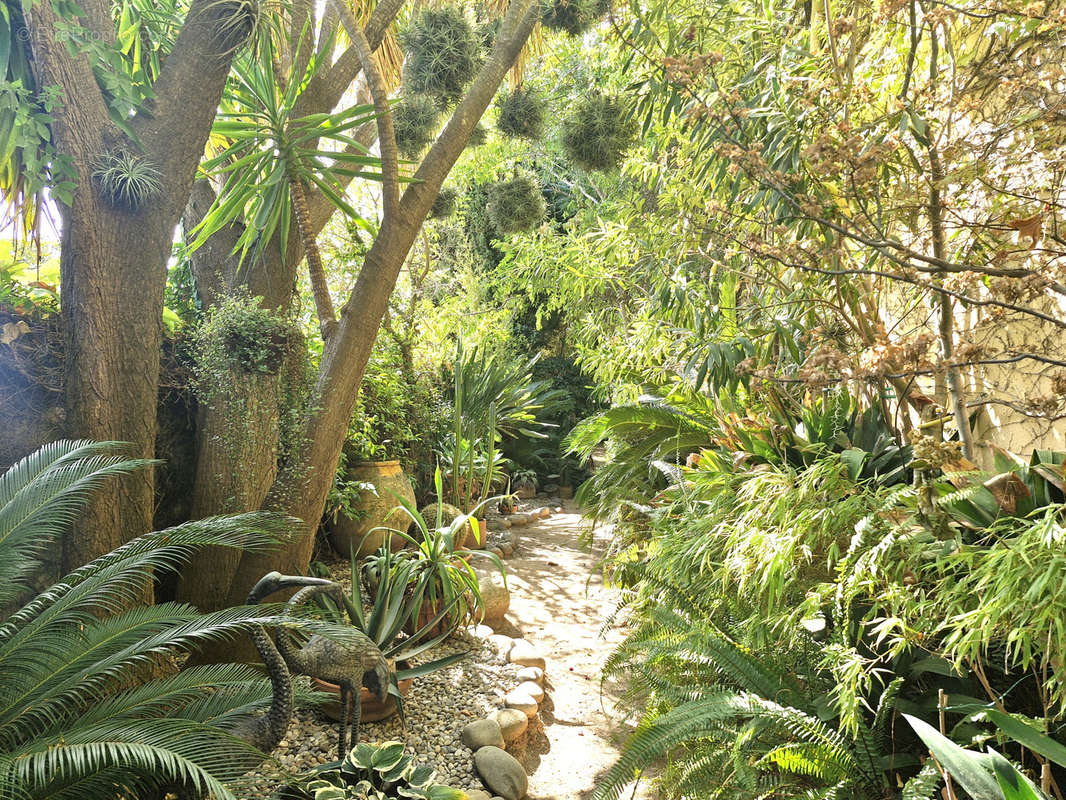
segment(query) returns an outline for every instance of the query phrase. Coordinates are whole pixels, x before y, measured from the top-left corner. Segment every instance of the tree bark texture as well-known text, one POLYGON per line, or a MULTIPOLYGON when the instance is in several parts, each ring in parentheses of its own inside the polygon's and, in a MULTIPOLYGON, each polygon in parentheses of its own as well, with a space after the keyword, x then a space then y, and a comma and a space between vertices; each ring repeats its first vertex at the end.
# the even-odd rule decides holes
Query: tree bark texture
MULTIPOLYGON (((131 456, 154 456, 164 288, 173 232, 190 190, 228 72, 230 58, 217 34, 219 8, 209 0, 195 0, 155 86, 153 102, 130 121, 139 142, 133 143, 111 121, 87 56, 68 49, 67 20, 58 16, 51 2, 34 3, 27 21, 38 86, 60 88, 60 103, 54 114, 53 136, 58 152, 69 158, 78 179, 72 202, 61 210, 63 226, 61 245, 62 314, 67 340, 65 375, 67 425, 70 436, 129 442, 131 456), (97 189, 92 174, 101 157, 122 152, 137 153, 158 172, 159 191, 138 209, 117 206, 97 189)), ((152 471, 144 470, 111 486, 94 499, 64 544, 64 567, 75 567, 150 529, 154 502, 152 471)), ((107 37, 116 35, 108 4, 88 4, 80 24, 107 37)))

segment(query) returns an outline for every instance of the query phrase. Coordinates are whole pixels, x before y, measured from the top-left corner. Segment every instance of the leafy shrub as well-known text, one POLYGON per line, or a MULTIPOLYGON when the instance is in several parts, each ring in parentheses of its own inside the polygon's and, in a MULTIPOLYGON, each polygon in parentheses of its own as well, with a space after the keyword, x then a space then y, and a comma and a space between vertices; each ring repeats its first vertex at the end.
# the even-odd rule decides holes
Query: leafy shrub
POLYGON ((489 187, 486 211, 490 222, 500 234, 526 232, 534 229, 544 221, 546 210, 546 205, 538 183, 533 177, 527 174, 520 174, 510 179, 496 182, 489 187))
POLYGON ((538 139, 542 136, 545 122, 545 106, 543 100, 534 92, 523 87, 519 87, 502 96, 498 104, 497 128, 506 136, 517 138, 538 139))
POLYGON ((225 298, 209 310, 203 322, 194 333, 194 345, 197 362, 197 381, 205 390, 229 383, 232 371, 255 374, 277 372, 282 364, 291 333, 289 322, 261 306, 258 298, 237 294, 225 298))
POLYGON ((572 35, 580 35, 605 16, 610 6, 609 0, 545 0, 542 6, 541 24, 550 29, 563 31, 572 35))
POLYGON ((401 154, 408 158, 416 158, 432 142, 438 127, 441 112, 435 100, 427 94, 405 94, 392 108, 392 115, 397 146, 401 154))
POLYGON ((110 480, 144 467, 151 462, 123 459, 117 443, 56 442, 21 461, 0 477, 0 720, 0 797, 56 799, 117 796, 162 796, 165 785, 185 785, 220 798, 235 798, 226 784, 266 757, 226 732, 231 725, 269 702, 270 686, 254 668, 229 664, 206 665, 159 677, 145 677, 163 661, 271 621, 269 616, 246 609, 230 609, 204 615, 182 604, 136 605, 145 584, 160 574, 180 568, 197 549, 209 546, 251 548, 275 545, 290 533, 288 520, 263 514, 212 518, 146 534, 72 572, 12 613, 40 569, 41 555, 51 550, 97 489, 110 480))
POLYGON ((563 122, 562 144, 567 155, 574 164, 589 171, 608 171, 618 167, 625 152, 633 142, 636 132, 635 122, 629 118, 628 110, 620 99, 600 94, 595 94, 580 102, 575 111, 563 122))
POLYGON ((406 53, 404 85, 412 91, 426 94, 446 103, 454 102, 460 98, 466 86, 473 78, 480 64, 479 38, 459 7, 445 6, 440 8, 423 7, 416 15, 402 37, 406 53))

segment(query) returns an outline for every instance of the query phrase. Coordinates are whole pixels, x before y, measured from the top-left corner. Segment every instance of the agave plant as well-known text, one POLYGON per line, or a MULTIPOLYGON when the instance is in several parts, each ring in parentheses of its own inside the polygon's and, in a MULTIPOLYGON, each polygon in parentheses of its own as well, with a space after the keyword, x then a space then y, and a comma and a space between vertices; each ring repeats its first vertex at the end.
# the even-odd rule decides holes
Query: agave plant
POLYGON ((160 669, 167 659, 276 620, 257 608, 233 608, 205 615, 184 604, 135 605, 151 575, 180 567, 196 549, 207 546, 254 548, 276 544, 290 527, 287 519, 260 514, 207 519, 144 535, 72 572, 34 598, 29 586, 41 569, 41 560, 103 482, 144 467, 149 461, 123 459, 118 443, 65 442, 46 446, 0 475, 0 797, 17 799, 158 796, 165 785, 179 785, 223 799, 235 796, 225 784, 265 757, 226 731, 266 704, 270 697, 269 684, 251 667, 228 664, 202 666, 176 673, 160 669))

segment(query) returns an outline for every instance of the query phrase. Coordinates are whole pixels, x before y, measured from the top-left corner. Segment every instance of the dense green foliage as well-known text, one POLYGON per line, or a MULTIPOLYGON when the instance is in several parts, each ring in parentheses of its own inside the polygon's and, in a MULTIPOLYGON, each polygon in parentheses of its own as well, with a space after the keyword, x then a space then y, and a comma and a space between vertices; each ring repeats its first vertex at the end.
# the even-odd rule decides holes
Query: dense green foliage
POLYGON ((291 525, 287 519, 258 514, 200 520, 143 536, 69 574, 34 597, 30 587, 54 543, 103 483, 147 466, 147 462, 124 459, 115 443, 57 442, 26 458, 0 477, 0 795, 16 799, 144 796, 167 786, 186 785, 227 799, 235 796, 225 784, 264 758, 226 730, 265 706, 271 689, 254 668, 229 664, 200 666, 179 672, 166 665, 181 654, 276 620, 261 610, 239 607, 205 615, 184 604, 136 605, 151 575, 179 569, 197 549, 209 546, 236 548, 264 547, 277 543, 291 525))

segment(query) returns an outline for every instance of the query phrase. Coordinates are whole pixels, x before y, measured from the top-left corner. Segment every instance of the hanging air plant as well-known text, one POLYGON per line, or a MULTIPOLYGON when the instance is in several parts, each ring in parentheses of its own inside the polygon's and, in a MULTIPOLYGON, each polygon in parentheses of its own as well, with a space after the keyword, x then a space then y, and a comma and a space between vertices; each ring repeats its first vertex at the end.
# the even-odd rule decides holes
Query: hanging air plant
POLYGON ((438 127, 441 112, 434 98, 425 94, 413 94, 404 96, 391 108, 397 148, 404 157, 413 158, 421 154, 433 139, 438 127))
POLYGON ((571 161, 578 166, 589 171, 605 171, 614 169, 619 165, 625 152, 633 141, 636 132, 635 124, 629 117, 626 107, 619 99, 603 95, 593 95, 580 103, 575 111, 563 123, 562 144, 571 161))
POLYGON ((518 87, 500 99, 497 126, 498 130, 505 135, 514 138, 537 139, 541 137, 545 122, 545 104, 539 95, 522 87, 518 87))
POLYGON ((563 31, 573 35, 580 35, 605 16, 610 8, 610 0, 544 0, 542 11, 541 24, 550 29, 563 31))
POLYGON ((472 132, 467 142, 466 147, 479 147, 486 143, 488 136, 488 130, 480 122, 472 132))
POLYGON ((447 6, 437 9, 425 7, 414 18, 401 39, 407 55, 404 67, 404 85, 412 91, 431 95, 445 104, 458 100, 478 69, 480 61, 480 41, 472 26, 457 6, 447 6))
POLYGON ((225 55, 235 52, 248 43, 254 43, 258 35, 268 32, 267 26, 272 18, 269 12, 260 0, 215 0, 206 7, 205 11, 209 14, 213 14, 214 18, 211 22, 216 43, 222 48, 225 55))
POLYGON ((457 193, 455 189, 450 187, 443 187, 432 205, 428 215, 428 219, 443 219, 451 217, 455 214, 457 207, 457 193))
POLYGON ((494 17, 492 19, 478 23, 475 30, 481 47, 484 52, 489 52, 495 44, 501 25, 501 21, 499 17, 494 17))
POLYGON ((516 173, 512 179, 498 181, 489 187, 486 209, 488 218, 498 233, 504 234, 526 232, 534 229, 542 223, 545 217, 546 207, 539 183, 534 177, 528 174, 516 173))
POLYGON ((160 174, 151 161, 142 156, 125 152, 103 154, 94 161, 92 176, 102 197, 112 206, 135 212, 141 209, 157 195, 161 189, 160 174))

